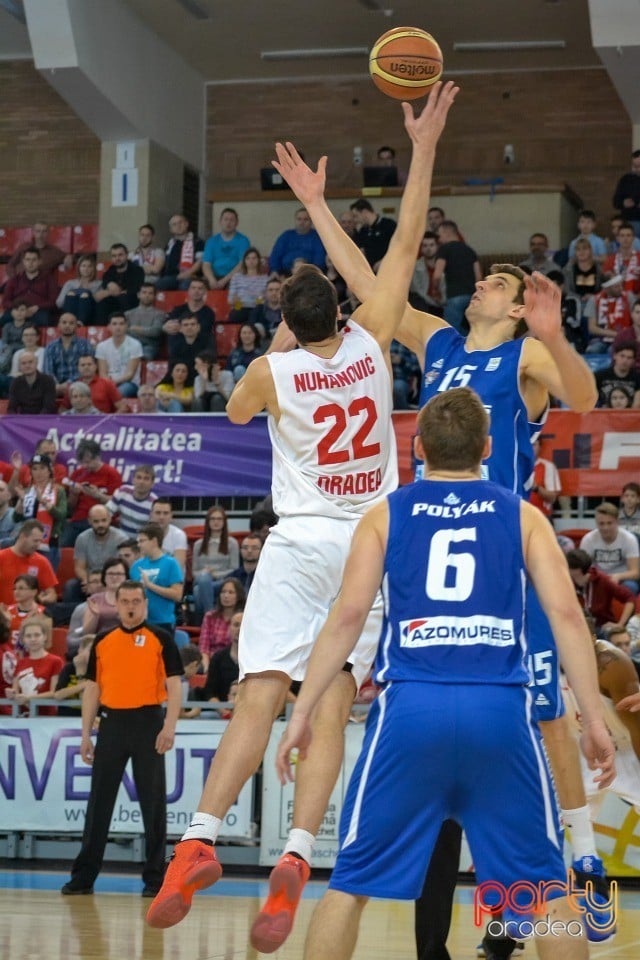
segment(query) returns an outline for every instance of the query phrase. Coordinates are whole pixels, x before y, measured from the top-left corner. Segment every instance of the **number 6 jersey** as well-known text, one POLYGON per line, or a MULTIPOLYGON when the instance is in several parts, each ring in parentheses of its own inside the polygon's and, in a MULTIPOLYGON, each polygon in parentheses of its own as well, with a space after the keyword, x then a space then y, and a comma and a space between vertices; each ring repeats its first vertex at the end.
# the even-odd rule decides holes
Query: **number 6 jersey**
POLYGON ((374 674, 376 681, 414 681, 524 685, 528 683, 524 629, 526 582, 520 523, 520 498, 489 481, 436 481, 422 480, 401 489, 389 496, 389 530, 383 578, 384 621, 374 674))
POLYGON ((398 486, 396 443, 391 420, 392 404, 392 386, 384 356, 376 340, 360 326, 350 321, 343 331, 342 343, 333 358, 323 358, 304 349, 268 355, 280 412, 278 423, 269 415, 268 422, 273 451, 272 488, 274 510, 281 517, 306 515, 346 519, 356 518, 398 486))

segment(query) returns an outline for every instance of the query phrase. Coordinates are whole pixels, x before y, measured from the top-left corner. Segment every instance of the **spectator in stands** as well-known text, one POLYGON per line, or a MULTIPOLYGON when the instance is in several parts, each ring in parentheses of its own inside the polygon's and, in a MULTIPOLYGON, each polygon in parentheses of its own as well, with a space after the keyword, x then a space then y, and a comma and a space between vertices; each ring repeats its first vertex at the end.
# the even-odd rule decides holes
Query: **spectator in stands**
POLYGON ((609 395, 608 401, 603 405, 606 408, 618 410, 627 409, 631 409, 632 404, 626 392, 621 387, 614 387, 609 395))
POLYGON ((150 516, 150 521, 160 526, 163 532, 162 545, 164 552, 175 558, 184 572, 186 568, 187 548, 187 537, 183 530, 172 523, 173 518, 171 502, 169 497, 159 496, 153 504, 150 516))
POLYGON ((154 360, 158 356, 163 335, 163 327, 166 317, 165 313, 156 307, 155 303, 156 293, 155 285, 146 279, 138 292, 138 306, 125 312, 128 323, 128 334, 138 340, 142 346, 144 360, 154 360))
POLYGON ((220 231, 207 239, 202 259, 202 272, 211 289, 222 289, 226 287, 237 270, 244 254, 250 246, 249 238, 238 231, 238 214, 233 208, 227 207, 222 210, 219 221, 220 231))
POLYGON ((165 251, 165 262, 162 274, 157 283, 157 288, 163 290, 187 289, 194 276, 200 272, 204 245, 203 241, 191 231, 188 219, 182 214, 174 214, 169 221, 169 226, 171 237, 165 251))
POLYGON ((595 258, 589 242, 585 237, 576 241, 574 257, 567 263, 563 270, 565 281, 565 288, 568 293, 573 293, 580 297, 584 307, 588 300, 600 291, 604 280, 604 276, 601 265, 595 258))
POLYGON ((551 521, 554 503, 562 492, 561 483, 558 471, 554 463, 540 456, 541 441, 536 440, 533 445, 535 460, 533 478, 533 485, 531 489, 530 502, 536 507, 551 521))
POLYGON ((71 255, 66 254, 59 248, 49 243, 49 228, 47 224, 41 221, 36 221, 32 229, 32 238, 18 247, 13 253, 7 264, 7 277, 10 278, 23 271, 24 267, 23 255, 29 249, 36 249, 40 258, 40 268, 43 274, 55 274, 59 266, 64 262, 66 266, 70 267, 72 263, 71 255))
POLYGON ((7 605, 2 604, 1 611, 8 621, 15 647, 17 647, 21 627, 25 620, 31 617, 45 614, 45 607, 37 602, 38 590, 38 582, 35 576, 28 574, 17 576, 14 582, 14 603, 7 605))
POLYGON ((378 215, 369 201, 364 198, 360 198, 350 205, 357 229, 355 241, 374 271, 377 271, 380 262, 388 250, 389 244, 397 226, 396 222, 390 218, 378 215))
POLYGON ((70 580, 64 585, 63 598, 65 602, 83 602, 89 570, 103 568, 106 561, 116 557, 118 544, 127 539, 126 534, 111 525, 111 515, 103 504, 91 506, 88 516, 89 527, 77 536, 74 548, 74 567, 75 579, 70 580))
MULTIPOLYGON (((68 475, 67 467, 64 463, 57 461, 58 450, 55 441, 48 437, 43 437, 37 443, 34 449, 34 455, 42 455, 47 457, 53 465, 53 469, 54 479, 56 483, 66 483, 65 479, 68 475)), ((12 456, 12 463, 18 474, 16 478, 20 485, 26 488, 32 483, 32 478, 29 464, 23 464, 21 455, 15 452, 12 456)))
POLYGON ((106 506, 111 516, 119 518, 119 529, 130 538, 136 537, 141 527, 148 522, 153 504, 158 496, 151 491, 156 481, 153 467, 147 464, 142 464, 135 468, 132 484, 123 484, 116 490, 106 506))
POLYGON ((118 546, 117 556, 126 562, 128 567, 130 568, 136 560, 141 556, 137 542, 137 537, 133 537, 121 542, 118 546))
POLYGON ((176 622, 176 606, 182 598, 184 582, 184 572, 177 560, 168 554, 163 547, 164 532, 158 524, 151 522, 142 527, 138 533, 137 540, 141 555, 139 560, 135 562, 131 570, 131 579, 143 583, 148 605, 147 622, 157 627, 162 627, 173 636, 176 622))
POLYGON ((169 359, 172 364, 179 362, 186 364, 191 376, 195 376, 195 359, 199 352, 206 351, 216 353, 214 338, 201 328, 198 317, 190 315, 186 315, 179 320, 179 332, 169 338, 169 359))
POLYGON ((111 264, 105 272, 102 279, 101 286, 94 295, 96 303, 96 323, 102 326, 106 325, 111 314, 134 308, 137 304, 137 294, 145 278, 144 272, 142 268, 128 259, 127 247, 122 243, 114 243, 110 248, 111 264))
POLYGON ((631 171, 623 175, 618 182, 613 197, 613 205, 615 209, 619 210, 626 220, 632 223, 636 236, 640 237, 640 148, 632 151, 631 160, 631 171))
POLYGON ((633 294, 623 290, 623 278, 619 275, 603 283, 601 292, 590 298, 585 307, 584 314, 587 322, 589 337, 586 353, 607 353, 616 335, 622 331, 630 331, 632 327, 631 312, 634 301, 633 294))
POLYGON ((229 283, 228 292, 229 306, 233 312, 229 316, 229 322, 238 322, 248 317, 248 312, 264 299, 269 277, 261 271, 261 257, 259 251, 254 247, 249 247, 244 254, 239 267, 233 274, 229 283))
POLYGON ((215 312, 206 304, 207 286, 204 280, 196 278, 190 282, 187 292, 186 302, 172 309, 163 328, 164 332, 171 337, 180 332, 179 322, 183 317, 190 316, 196 317, 203 332, 208 336, 214 336, 215 312))
POLYGON ((577 294, 565 292, 565 275, 557 266, 555 270, 550 270, 547 274, 548 279, 552 280, 561 289, 561 310, 563 331, 567 339, 580 354, 584 353, 587 343, 587 334, 586 325, 583 321, 583 312, 582 301, 577 294))
MULTIPOLYGON (((74 546, 78 535, 89 528, 89 512, 93 506, 106 504, 111 498, 116 489, 122 485, 122 477, 114 467, 102 461, 100 445, 94 440, 85 438, 80 441, 76 449, 78 466, 71 475, 67 484, 70 519, 65 526, 61 546, 74 546)), ((98 563, 89 565, 100 567, 106 557, 101 557, 98 563)), ((117 539, 125 539, 123 536, 117 539)))
MULTIPOLYGON (((197 689, 192 688, 190 681, 196 676, 200 670, 202 662, 202 656, 198 648, 194 644, 190 643, 186 646, 180 647, 179 651, 184 671, 184 675, 181 679, 182 691, 182 702, 202 700, 201 693, 203 688, 197 689)), ((200 716, 201 711, 198 707, 187 708, 183 707, 180 712, 180 719, 192 719, 200 716)))
POLYGON ((420 253, 415 266, 410 288, 409 301, 413 307, 442 316, 442 304, 444 291, 442 282, 434 286, 433 279, 438 248, 437 234, 431 231, 426 231, 421 242, 420 253))
POLYGON ((538 232, 531 235, 529 241, 530 255, 518 265, 530 274, 536 271, 547 275, 552 271, 557 271, 558 267, 557 263, 548 255, 549 244, 547 236, 544 233, 538 232))
POLYGON ((440 227, 446 218, 444 210, 436 205, 429 208, 427 215, 427 221, 429 230, 433 232, 437 235, 440 227))
MULTIPOLYGON (((103 413, 119 412, 126 409, 126 403, 115 384, 110 379, 99 376, 97 362, 93 355, 85 355, 79 357, 78 364, 79 380, 89 386, 93 405, 103 413)), ((70 403, 68 395, 63 400, 62 405, 68 407, 70 403)))
POLYGON ((27 247, 22 256, 23 269, 8 280, 4 288, 3 302, 5 310, 11 310, 15 306, 21 304, 27 304, 26 314, 28 319, 37 327, 48 326, 51 312, 56 309, 56 300, 58 293, 58 287, 54 276, 50 273, 44 273, 41 268, 41 262, 38 250, 33 247, 27 247))
POLYGON ((342 302, 347 296, 347 286, 343 277, 339 274, 329 256, 327 254, 325 270, 325 275, 336 289, 338 303, 342 302))
POLYGON ((249 322, 258 327, 264 329, 266 336, 271 338, 282 319, 281 308, 281 292, 282 282, 276 277, 270 277, 266 285, 264 302, 257 304, 251 312, 249 322))
POLYGON ((59 676, 54 694, 55 700, 71 701, 73 705, 58 707, 58 716, 78 716, 81 705, 81 698, 86 685, 86 672, 91 648, 95 639, 95 634, 87 634, 80 639, 77 651, 73 656, 71 660, 65 663, 59 676))
POLYGON ((37 368, 37 358, 36 353, 24 350, 19 363, 20 375, 13 379, 9 389, 8 412, 14 414, 34 415, 39 414, 53 414, 57 413, 56 394, 56 385, 54 379, 47 374, 39 372, 37 368))
POLYGON ((23 327, 21 339, 22 347, 13 354, 10 373, 11 377, 17 377, 20 373, 19 363, 21 357, 25 351, 35 354, 37 359, 37 368, 39 372, 44 372, 44 348, 39 345, 39 332, 37 328, 28 323, 23 327))
POLYGON ((81 381, 77 381, 69 386, 68 395, 70 405, 70 409, 62 411, 63 415, 73 415, 90 416, 101 415, 101 411, 93 405, 91 390, 87 384, 81 381))
POLYGON ((231 645, 231 639, 229 627, 231 618, 234 614, 243 610, 245 602, 245 592, 240 582, 232 577, 227 577, 222 583, 215 608, 206 613, 203 620, 199 641, 199 647, 203 656, 203 667, 208 671, 210 660, 217 652, 231 645))
POLYGON ((227 370, 222 370, 213 353, 209 351, 203 351, 196 356, 195 364, 196 374, 194 385, 194 399, 191 408, 193 412, 223 412, 234 386, 233 374, 227 370))
MULTIPOLYGON (((17 648, 16 640, 12 635, 8 618, 4 610, 0 607, 0 699, 5 699, 7 695, 7 690, 11 689, 16 666, 20 653, 17 648)), ((0 705, 0 716, 11 714, 12 710, 11 706, 0 705)))
POLYGON ((86 598, 83 602, 76 605, 70 617, 67 636, 67 654, 73 656, 78 649, 84 633, 83 629, 84 617, 88 607, 88 602, 91 597, 103 589, 102 576, 102 569, 89 570, 86 585, 83 591, 86 598))
POLYGON ((640 484, 633 482, 628 482, 623 486, 618 517, 620 526, 627 531, 632 533, 638 538, 640 538, 640 484))
POLYGON ((395 410, 409 410, 410 402, 415 395, 415 379, 420 380, 421 372, 416 355, 394 339, 391 345, 390 351, 393 379, 393 405, 395 410))
POLYGON ((76 378, 78 374, 78 363, 81 357, 88 356, 93 357, 93 348, 86 338, 77 336, 78 321, 72 312, 63 312, 60 317, 57 326, 59 336, 46 346, 44 353, 44 372, 53 377, 56 382, 56 392, 58 396, 64 396, 71 384, 76 378))
POLYGON ((6 481, 0 479, 0 549, 12 544, 17 534, 19 524, 15 516, 15 509, 10 505, 13 495, 6 481))
POLYGON ((457 225, 454 221, 444 220, 438 230, 439 247, 433 277, 433 284, 439 284, 444 276, 446 291, 446 300, 444 308, 444 319, 460 333, 465 333, 469 327, 464 314, 475 290, 475 283, 483 278, 475 251, 461 240, 457 225))
POLYGON ((83 634, 96 634, 115 628, 119 623, 116 600, 117 588, 129 578, 129 569, 125 562, 114 556, 104 562, 101 572, 101 590, 90 595, 87 600, 82 626, 83 634))
POLYGON ((96 311, 96 303, 94 296, 102 285, 96 274, 96 261, 94 255, 82 255, 76 263, 77 276, 65 282, 56 300, 57 307, 65 313, 72 314, 77 320, 80 325, 87 326, 94 322, 96 311))
POLYGON ((595 513, 597 529, 591 531, 582 538, 580 548, 588 553, 592 559, 593 564, 605 573, 613 580, 628 588, 634 595, 638 595, 640 571, 640 548, 635 536, 619 526, 618 509, 613 503, 605 502, 596 507, 595 513))
POLYGON ((285 231, 277 238, 269 258, 270 270, 284 277, 291 274, 295 260, 300 259, 314 264, 323 270, 325 265, 326 252, 319 237, 312 224, 311 218, 304 208, 299 208, 295 214, 295 228, 285 231))
POLYGON ((261 337, 256 327, 250 323, 246 322, 241 325, 239 331, 237 345, 231 352, 227 360, 227 369, 232 372, 235 382, 243 376, 250 363, 258 357, 263 355, 264 351, 261 345, 261 337))
POLYGON ((351 210, 345 210, 338 216, 338 220, 343 230, 350 238, 354 239, 356 234, 356 228, 355 219, 351 210))
POLYGON ((10 365, 13 354, 22 347, 22 333, 26 324, 31 322, 28 315, 28 308, 26 302, 20 300, 10 311, 3 313, 2 336, 2 342, 8 349, 8 357, 9 363, 7 367, 7 373, 10 369, 10 365))
POLYGON ((596 222, 596 217, 594 211, 589 209, 584 209, 579 212, 577 227, 579 232, 577 237, 572 240, 569 246, 569 258, 573 258, 576 244, 579 239, 586 239, 590 244, 594 256, 599 262, 603 261, 607 254, 606 244, 605 240, 595 234, 596 222))
POLYGON ((612 345, 612 353, 620 345, 624 343, 630 343, 635 344, 637 349, 636 364, 636 368, 640 373, 640 298, 632 305, 631 314, 632 327, 621 330, 616 336, 612 345))
POLYGON ((169 404, 169 409, 164 408, 160 403, 156 396, 155 387, 150 384, 142 384, 139 389, 137 399, 138 414, 149 414, 181 412, 177 409, 179 405, 176 401, 173 411, 171 407, 174 401, 169 404))
POLYGON ((621 223, 618 231, 617 238, 619 248, 616 252, 609 255, 604 261, 603 268, 606 274, 610 276, 622 275, 623 279, 623 289, 637 296, 640 295, 640 251, 634 249, 634 243, 638 240, 635 236, 633 226, 626 221, 621 223))
POLYGON ((143 354, 142 345, 136 338, 129 336, 127 332, 128 324, 126 316, 122 313, 116 312, 109 317, 109 328, 111 336, 98 344, 95 351, 95 356, 98 362, 99 376, 112 381, 116 386, 123 397, 136 397, 140 381, 140 366, 143 354))
POLYGON ((573 549, 567 555, 567 561, 571 578, 574 583, 581 606, 594 620, 600 636, 606 636, 611 630, 624 628, 635 610, 634 594, 623 585, 614 581, 594 565, 588 552, 582 549, 573 549), (614 601, 619 605, 619 615, 614 614, 614 601))
POLYGON ((25 489, 17 485, 18 499, 15 506, 15 516, 18 521, 37 519, 43 524, 44 530, 42 541, 39 550, 47 556, 54 571, 58 568, 60 556, 59 546, 61 533, 67 514, 67 498, 65 486, 55 482, 53 464, 47 456, 35 453, 30 462, 31 484, 25 489))
POLYGON ((229 645, 213 654, 210 660, 207 672, 206 681, 202 691, 201 699, 210 702, 228 702, 231 685, 237 681, 239 675, 238 648, 240 629, 243 617, 243 611, 236 611, 229 620, 229 645))
POLYGON ((14 544, 0 551, 0 569, 3 573, 0 577, 0 604, 10 605, 13 601, 13 585, 17 577, 23 574, 29 574, 37 577, 39 589, 38 598, 39 602, 46 604, 55 602, 58 580, 46 557, 38 552, 44 533, 44 526, 37 520, 28 520, 21 526, 14 544))
POLYGON ((168 413, 176 413, 189 412, 194 398, 194 378, 187 364, 181 360, 174 361, 168 372, 156 387, 155 394, 162 410, 168 413))
POLYGON ((222 582, 226 577, 231 576, 239 564, 239 547, 237 541, 229 533, 226 511, 220 506, 212 506, 206 513, 203 537, 195 542, 193 550, 192 565, 196 611, 201 621, 203 614, 212 608, 222 582))
POLYGON ((240 566, 233 570, 230 576, 239 581, 242 585, 246 595, 249 592, 257 566, 264 541, 257 533, 249 533, 242 541, 240 548, 241 561, 240 566))
POLYGON ((622 390, 628 401, 624 406, 640 408, 640 375, 635 368, 638 349, 635 343, 622 343, 614 350, 611 366, 596 372, 595 378, 598 389, 598 406, 603 407, 611 406, 610 401, 612 390, 622 390))
POLYGON ((165 263, 165 253, 161 247, 156 246, 155 229, 151 224, 145 224, 139 228, 139 244, 129 255, 129 259, 143 269, 146 283, 151 284, 154 288, 162 273, 165 263))
MULTIPOLYGON (((34 699, 51 699, 56 688, 58 677, 64 665, 62 657, 46 652, 51 643, 51 622, 46 616, 30 617, 24 622, 20 632, 20 642, 26 649, 26 655, 17 661, 11 690, 6 693, 19 704, 24 706, 34 699)), ((43 707, 37 712, 40 716, 56 714, 56 707, 43 707)))

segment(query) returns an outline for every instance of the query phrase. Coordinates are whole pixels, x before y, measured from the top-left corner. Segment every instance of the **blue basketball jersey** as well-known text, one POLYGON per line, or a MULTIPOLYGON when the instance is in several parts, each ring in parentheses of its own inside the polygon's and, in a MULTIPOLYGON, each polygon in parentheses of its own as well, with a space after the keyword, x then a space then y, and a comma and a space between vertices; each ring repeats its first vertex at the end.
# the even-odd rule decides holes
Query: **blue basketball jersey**
MULTIPOLYGON (((420 409, 435 395, 455 387, 469 386, 479 395, 490 417, 490 433, 493 442, 491 455, 483 464, 483 478, 490 480, 515 493, 527 495, 531 482, 534 465, 533 443, 546 417, 546 410, 541 422, 530 422, 519 384, 519 370, 524 339, 512 340, 486 350, 467 351, 464 338, 450 327, 440 329, 430 337, 426 347, 424 369, 419 402, 420 409)), ((422 465, 418 465, 416 475, 419 479, 422 475, 422 465)))
POLYGON ((389 531, 383 577, 384 622, 376 660, 375 675, 377 681, 424 681, 452 683, 528 684, 529 677, 526 665, 527 650, 524 632, 526 581, 520 526, 520 498, 484 480, 447 482, 423 480, 398 490, 389 496, 389 531))

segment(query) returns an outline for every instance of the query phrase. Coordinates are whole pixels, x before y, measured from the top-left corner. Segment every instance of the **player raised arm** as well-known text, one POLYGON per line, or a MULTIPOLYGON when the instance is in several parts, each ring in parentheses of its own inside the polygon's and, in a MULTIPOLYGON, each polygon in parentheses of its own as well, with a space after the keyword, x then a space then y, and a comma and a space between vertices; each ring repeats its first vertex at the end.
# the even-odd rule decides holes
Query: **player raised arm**
POLYGON ((598 394, 593 373, 582 358, 567 341, 562 330, 561 305, 561 294, 556 284, 541 273, 535 272, 532 277, 525 277, 525 316, 529 330, 537 339, 528 339, 525 343, 522 356, 523 391, 529 412, 537 415, 547 404, 546 393, 551 393, 576 412, 587 412, 593 409, 597 401, 598 394), (537 392, 539 400, 534 399, 537 392))
POLYGON ((543 608, 550 622, 561 662, 581 711, 583 731, 581 738, 581 747, 591 770, 600 769, 600 774, 595 779, 601 790, 610 785, 615 775, 615 751, 605 723, 599 691, 595 659, 587 626, 577 600, 565 558, 547 521, 537 509, 524 502, 521 505, 521 519, 524 554, 526 565, 543 608))

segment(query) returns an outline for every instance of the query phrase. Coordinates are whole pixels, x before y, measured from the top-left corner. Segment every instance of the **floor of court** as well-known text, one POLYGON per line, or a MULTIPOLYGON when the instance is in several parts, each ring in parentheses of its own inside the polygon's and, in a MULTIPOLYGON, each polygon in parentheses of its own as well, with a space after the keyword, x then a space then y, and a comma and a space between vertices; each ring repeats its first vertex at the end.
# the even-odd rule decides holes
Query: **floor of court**
MULTIPOLYGON (((212 888, 196 895, 191 913, 179 926, 163 932, 150 929, 143 921, 149 901, 140 896, 141 880, 133 874, 104 873, 97 879, 94 896, 62 897, 58 890, 68 878, 68 872, 0 869, 0 957, 11 960, 133 960, 249 960, 260 955, 247 943, 250 926, 267 891, 267 879, 224 878, 212 888)), ((362 960, 406 960, 414 957, 412 904, 373 900, 366 909, 354 958, 362 960)), ((595 960, 636 960, 640 954, 640 890, 620 892, 620 918, 617 936, 608 943, 591 948, 595 960)), ((474 960, 480 936, 472 921, 473 886, 458 886, 449 945, 452 960, 474 960)), ((286 944, 271 956, 285 960, 300 960, 310 915, 327 884, 313 881, 306 888, 293 933, 286 944)), ((516 958, 534 960, 536 950, 530 943, 516 958)))

